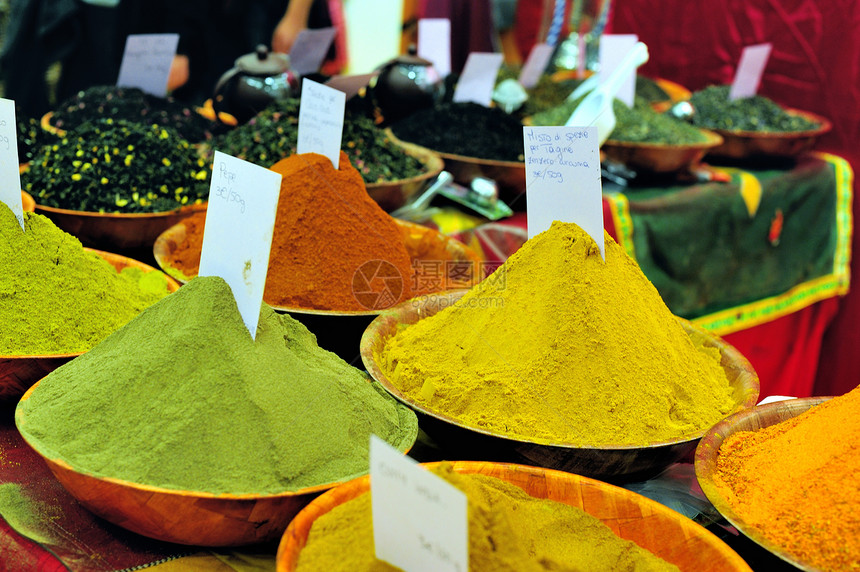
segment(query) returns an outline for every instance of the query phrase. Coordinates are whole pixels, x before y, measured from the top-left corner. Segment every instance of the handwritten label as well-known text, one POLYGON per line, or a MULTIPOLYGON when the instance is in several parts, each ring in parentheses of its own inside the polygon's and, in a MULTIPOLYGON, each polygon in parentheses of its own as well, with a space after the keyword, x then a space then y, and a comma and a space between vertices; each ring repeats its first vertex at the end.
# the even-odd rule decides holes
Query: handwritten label
POLYGON ((314 29, 304 29, 298 34, 289 54, 290 64, 294 71, 300 75, 305 75, 318 72, 335 37, 336 31, 334 27, 314 29))
POLYGON ((335 168, 339 168, 339 163, 346 99, 343 92, 305 78, 303 78, 299 114, 297 149, 297 153, 315 153, 323 155, 330 159, 335 168))
POLYGON ((546 68, 552 55, 554 48, 548 44, 542 43, 534 46, 522 68, 518 80, 521 85, 527 89, 535 86, 546 68))
POLYGON ((118 87, 134 87, 158 97, 166 97, 168 80, 172 61, 176 54, 179 38, 179 34, 140 34, 127 37, 117 83, 118 87))
POLYGON ((536 127, 524 126, 524 137, 527 201, 527 221, 529 238, 547 230, 555 220, 575 223, 592 236, 600 248, 601 254, 605 260, 602 203, 602 190, 597 127, 562 127, 556 126, 536 127))
MULTIPOLYGON (((599 50, 599 75, 601 84, 611 76, 614 71, 638 42, 638 36, 634 34, 605 34, 600 37, 599 50)), ((634 107, 636 71, 632 70, 616 94, 616 98, 622 101, 629 107, 634 107)))
POLYGON ((447 77, 451 72, 451 27, 450 20, 441 18, 427 18, 418 20, 418 30, 417 55, 431 62, 441 78, 447 77))
POLYGON ((735 76, 729 91, 729 100, 742 99, 756 95, 765 68, 767 64, 772 47, 771 43, 764 43, 745 47, 742 53, 735 76))
POLYGON ((408 572, 468 572, 468 535, 467 498, 463 493, 439 477, 429 472, 376 436, 370 436, 370 475, 373 528, 376 557, 408 572))
POLYGON ((498 53, 480 53, 474 52, 469 54, 466 63, 457 83, 453 97, 453 102, 473 102, 488 108, 492 100, 492 94, 499 68, 503 61, 503 54, 498 53))
POLYGON ((8 206, 15 216, 23 230, 24 228, 23 209, 19 168, 19 160, 17 144, 17 127, 15 111, 15 104, 13 100, 0 98, 0 200, 8 206))
POLYGON ((255 339, 267 272, 275 219, 282 177, 275 172, 215 150, 213 167, 199 270, 199 276, 220 276, 230 285, 240 313, 253 339, 255 339))
POLYGON ((378 72, 365 74, 351 75, 334 76, 328 79, 324 84, 334 89, 336 89, 345 93, 345 99, 348 100, 358 94, 362 88, 366 87, 372 79, 378 75, 378 72))

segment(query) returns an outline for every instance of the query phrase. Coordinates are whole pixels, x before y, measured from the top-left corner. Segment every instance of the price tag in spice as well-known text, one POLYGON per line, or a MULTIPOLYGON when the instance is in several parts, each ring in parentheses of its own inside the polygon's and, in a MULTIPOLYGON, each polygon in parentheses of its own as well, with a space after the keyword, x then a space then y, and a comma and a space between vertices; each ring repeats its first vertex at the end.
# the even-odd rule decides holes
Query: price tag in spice
POLYGON ((773 45, 769 43, 744 47, 729 93, 729 101, 751 97, 756 94, 773 45))
POLYGON ((453 102, 473 102, 488 108, 492 100, 492 94, 499 68, 503 61, 503 54, 491 53, 480 53, 474 52, 469 54, 462 73, 458 79, 453 98, 453 102))
POLYGON ((345 108, 345 94, 341 91, 304 78, 302 84, 302 88, 299 112, 297 153, 315 153, 323 155, 330 159, 335 168, 339 168, 339 163, 345 108))
POLYGON ((345 93, 345 99, 348 100, 358 94, 362 88, 366 87, 372 79, 378 75, 378 72, 365 74, 351 75, 334 76, 327 80, 324 85, 336 89, 345 93))
POLYGON ((447 77, 451 72, 451 27, 450 20, 439 18, 427 18, 418 20, 418 30, 417 55, 431 62, 441 78, 447 77))
POLYGON ((8 206, 15 216, 23 230, 24 228, 23 209, 19 168, 19 160, 17 144, 17 127, 15 111, 15 104, 13 100, 0 98, 0 200, 8 206))
POLYGON ((547 66, 554 50, 553 46, 543 43, 534 46, 522 68, 518 80, 521 85, 528 89, 536 85, 547 66))
POLYGON ((275 172, 215 150, 199 271, 199 276, 220 276, 230 285, 237 303, 237 307, 253 339, 255 339, 267 272, 282 176, 275 172))
POLYGON ((126 42, 117 82, 118 87, 133 87, 158 97, 165 97, 167 93, 168 78, 173 60, 176 54, 179 38, 179 34, 139 34, 127 36, 126 42))
POLYGON ((417 463, 374 435, 370 441, 370 477, 373 529, 376 557, 407 572, 469 572, 467 500, 465 494, 439 477, 420 467, 417 463))
MULTIPOLYGON (((599 49, 599 75, 601 83, 610 76, 638 42, 638 36, 634 34, 605 34, 600 38, 599 49)), ((629 107, 633 107, 635 95, 636 71, 632 70, 616 94, 616 98, 622 101, 629 107)))
POLYGON ((596 126, 580 127, 543 126, 539 127, 524 126, 524 137, 527 202, 527 221, 529 238, 549 229, 553 221, 574 222, 589 234, 599 246, 601 254, 605 260, 601 172, 600 167, 598 131, 596 126))
POLYGON ((336 31, 334 27, 314 29, 304 29, 298 34, 289 54, 290 64, 294 71, 302 76, 318 72, 335 37, 336 31))

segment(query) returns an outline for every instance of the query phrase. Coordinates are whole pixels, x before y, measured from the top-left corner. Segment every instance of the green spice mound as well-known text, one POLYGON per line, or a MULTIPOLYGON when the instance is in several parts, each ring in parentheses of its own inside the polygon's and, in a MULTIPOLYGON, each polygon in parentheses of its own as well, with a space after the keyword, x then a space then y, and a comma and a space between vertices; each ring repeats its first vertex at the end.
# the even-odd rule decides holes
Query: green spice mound
POLYGON ((812 130, 818 128, 819 124, 804 117, 789 113, 775 102, 761 95, 729 101, 730 86, 722 85, 708 87, 692 94, 690 101, 694 108, 693 124, 704 128, 734 131, 771 132, 796 132, 812 130))
MULTIPOLYGON (((630 108, 618 99, 613 100, 613 111, 616 117, 616 125, 609 137, 610 141, 675 145, 687 145, 705 142, 708 138, 699 129, 685 122, 654 111, 646 101, 637 97, 634 107, 630 108)), ((582 99, 580 98, 532 116, 530 121, 532 125, 540 126, 549 125, 564 125, 582 99)))
MULTIPOLYGON (((268 168, 282 159, 295 154, 298 133, 299 99, 290 99, 273 103, 243 125, 218 138, 212 148, 268 168)), ((397 181, 421 175, 427 171, 423 163, 405 151, 369 118, 357 112, 348 112, 345 117, 342 138, 342 149, 348 156, 351 164, 360 172, 365 183, 375 183, 397 181)))
POLYGON ((317 345, 315 336, 291 317, 277 314, 268 306, 262 306, 256 341, 251 338, 241 318, 229 286, 220 277, 200 277, 193 280, 137 317, 90 351, 49 374, 15 412, 19 430, 41 455, 64 460, 79 471, 162 488, 220 494, 275 494, 349 479, 367 473, 369 436, 374 433, 402 451, 411 447, 417 435, 417 417, 359 371, 317 345))
POLYGON ((10 209, 0 204, 0 290, 0 310, 3 326, 0 338, 0 355, 43 355, 77 353, 88 350, 143 310, 167 294, 167 282, 160 272, 144 273, 131 267, 118 274, 113 266, 94 253, 85 251, 76 238, 60 230, 45 216, 24 212, 26 232, 22 231, 10 209))
POLYGON ((111 118, 78 126, 51 145, 43 146, 22 176, 23 187, 42 205, 79 211, 137 213, 171 211, 186 205, 204 202, 208 197, 209 170, 206 163, 189 143, 171 128, 110 119, 111 118))
MULTIPOLYGON (((469 569, 477 571, 522 572, 563 571, 615 572, 620 570, 653 571, 678 571, 677 567, 665 561, 631 541, 620 538, 605 524, 581 509, 558 502, 532 497, 514 485, 487 475, 456 473, 449 463, 442 463, 431 470, 466 494, 468 502, 469 569)), ((371 494, 367 493, 337 507, 317 519, 313 524, 307 542, 300 555, 297 568, 298 572, 322 570, 351 572, 399 570, 375 558, 371 510, 371 494)))
POLYGON ((550 229, 530 239, 506 263, 452 306, 401 330, 390 339, 375 359, 392 384, 421 406, 454 419, 466 426, 525 440, 581 446, 638 446, 693 438, 734 410, 732 391, 716 350, 697 347, 637 265, 609 235, 605 234, 605 263, 594 240, 577 225, 555 221, 550 229))

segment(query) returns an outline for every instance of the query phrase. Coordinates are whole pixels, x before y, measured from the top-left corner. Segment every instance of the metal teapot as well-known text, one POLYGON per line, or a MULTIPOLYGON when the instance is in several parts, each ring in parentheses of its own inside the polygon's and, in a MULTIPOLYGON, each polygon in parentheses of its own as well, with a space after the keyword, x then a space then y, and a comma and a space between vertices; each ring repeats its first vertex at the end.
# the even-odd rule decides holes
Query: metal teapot
POLYGON ((291 68, 288 54, 271 53, 267 47, 261 43, 254 52, 236 58, 234 67, 223 74, 216 84, 213 96, 213 107, 216 113, 225 112, 235 117, 240 123, 244 123, 273 102, 293 97, 298 97, 300 90, 299 76, 291 68))
POLYGON ((391 124, 419 110, 432 107, 443 95, 444 85, 441 78, 431 62, 417 56, 416 46, 409 46, 408 54, 399 56, 382 65, 371 86, 371 92, 386 124, 391 124))

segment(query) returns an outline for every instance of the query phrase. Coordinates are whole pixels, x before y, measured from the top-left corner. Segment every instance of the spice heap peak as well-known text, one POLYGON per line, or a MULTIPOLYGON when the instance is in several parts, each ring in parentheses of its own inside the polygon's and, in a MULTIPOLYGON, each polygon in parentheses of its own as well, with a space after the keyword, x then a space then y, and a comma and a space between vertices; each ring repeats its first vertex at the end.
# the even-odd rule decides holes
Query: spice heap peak
POLYGON ((604 264, 595 241, 576 224, 555 222, 550 229, 531 239, 499 269, 461 298, 458 303, 393 335, 376 359, 390 382, 423 407, 451 417, 470 427, 530 441, 587 446, 640 446, 695 437, 735 408, 730 386, 716 349, 697 346, 636 264, 609 235, 605 235, 606 259, 604 264))

